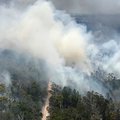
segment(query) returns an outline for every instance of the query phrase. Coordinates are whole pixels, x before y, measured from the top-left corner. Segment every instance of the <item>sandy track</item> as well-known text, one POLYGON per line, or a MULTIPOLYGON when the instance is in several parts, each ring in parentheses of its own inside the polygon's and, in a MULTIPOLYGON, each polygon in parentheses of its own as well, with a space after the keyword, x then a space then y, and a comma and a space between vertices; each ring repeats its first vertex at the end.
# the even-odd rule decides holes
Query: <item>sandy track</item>
POLYGON ((42 120, 46 120, 49 115, 50 115, 48 111, 49 105, 49 100, 51 96, 51 93, 50 92, 52 88, 52 85, 50 81, 48 84, 48 90, 47 88, 48 94, 48 95, 46 99, 45 104, 43 107, 42 112, 43 115, 42 120))

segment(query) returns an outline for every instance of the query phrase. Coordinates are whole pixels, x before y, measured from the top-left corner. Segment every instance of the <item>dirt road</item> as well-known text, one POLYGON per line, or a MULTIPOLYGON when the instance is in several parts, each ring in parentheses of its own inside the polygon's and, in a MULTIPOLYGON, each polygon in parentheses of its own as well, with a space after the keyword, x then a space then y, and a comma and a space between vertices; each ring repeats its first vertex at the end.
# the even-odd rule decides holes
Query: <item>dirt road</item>
POLYGON ((48 95, 46 99, 45 105, 43 106, 42 113, 43 115, 42 120, 46 120, 49 115, 50 115, 48 111, 49 105, 49 100, 51 96, 51 93, 50 92, 52 88, 52 85, 50 81, 48 84, 48 88, 47 92, 48 90, 48 95))

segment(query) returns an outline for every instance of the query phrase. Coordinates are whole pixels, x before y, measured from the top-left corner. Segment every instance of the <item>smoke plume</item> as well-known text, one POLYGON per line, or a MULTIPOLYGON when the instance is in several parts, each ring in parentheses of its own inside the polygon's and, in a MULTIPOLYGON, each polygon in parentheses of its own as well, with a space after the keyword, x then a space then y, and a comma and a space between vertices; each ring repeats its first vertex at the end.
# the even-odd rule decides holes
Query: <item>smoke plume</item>
MULTIPOLYGON (((27 3, 23 10, 19 7, 15 6, 16 3, 13 1, 7 5, 0 4, 0 45, 1 57, 1 61, 0 65, 5 69, 3 70, 10 72, 11 68, 17 68, 11 70, 18 71, 19 75, 26 75, 22 78, 29 76, 34 73, 35 77, 37 73, 33 72, 33 73, 26 69, 33 63, 37 72, 43 70, 37 77, 38 81, 40 76, 44 76, 43 79, 49 79, 54 82, 58 84, 65 85, 69 85, 74 88, 76 88, 83 93, 87 91, 93 90, 100 93, 104 95, 109 91, 104 87, 101 82, 94 80, 90 75, 99 67, 108 72, 114 72, 120 74, 119 68, 120 64, 119 59, 120 57, 119 52, 119 45, 116 40, 111 40, 101 44, 100 46, 94 42, 96 38, 92 32, 87 32, 87 28, 83 25, 77 24, 70 16, 65 13, 56 10, 53 5, 50 1, 39 0, 35 2, 34 1, 27 3), (6 49, 13 52, 12 60, 9 55, 6 59, 4 52, 6 49), (20 73, 24 70, 29 74, 20 73), (45 61, 38 64, 40 60, 45 61), (7 59, 11 60, 8 66, 9 60, 7 59), (23 64, 22 62, 27 61, 23 64), (45 66, 41 67, 38 66, 45 66), (19 67, 16 66, 19 65, 19 67)), ((25 4, 21 1, 21 6, 25 4)))

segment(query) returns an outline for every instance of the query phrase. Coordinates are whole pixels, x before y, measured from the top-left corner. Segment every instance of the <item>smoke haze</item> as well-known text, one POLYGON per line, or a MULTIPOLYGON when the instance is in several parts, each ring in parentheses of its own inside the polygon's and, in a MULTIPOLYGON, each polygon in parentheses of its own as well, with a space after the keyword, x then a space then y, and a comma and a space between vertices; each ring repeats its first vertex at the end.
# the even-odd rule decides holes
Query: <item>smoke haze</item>
POLYGON ((75 14, 119 14, 120 12, 120 1, 118 0, 113 0, 115 1, 111 0, 59 0, 61 1, 57 0, 52 0, 56 7, 58 9, 67 11, 68 13, 75 14))
MULTIPOLYGON (((52 1, 56 8, 61 10, 65 10, 67 12, 71 14, 120 14, 120 1, 118 0, 91 0, 92 1, 88 0, 49 0, 47 1, 52 1)), ((9 4, 14 5, 18 7, 18 6, 22 8, 23 8, 29 5, 33 4, 38 0, 0 0, 0 3, 5 4, 9 4)))

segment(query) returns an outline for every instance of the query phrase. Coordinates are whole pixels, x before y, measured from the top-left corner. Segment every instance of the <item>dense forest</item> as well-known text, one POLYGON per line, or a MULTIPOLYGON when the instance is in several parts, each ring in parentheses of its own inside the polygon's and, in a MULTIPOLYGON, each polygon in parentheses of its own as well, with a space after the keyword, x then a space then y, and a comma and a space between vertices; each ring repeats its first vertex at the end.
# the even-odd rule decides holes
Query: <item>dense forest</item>
MULTIPOLYGON (((120 102, 117 101, 112 99, 111 95, 107 94, 106 96, 102 96, 102 95, 98 93, 93 91, 89 92, 89 91, 85 94, 84 95, 79 92, 76 90, 69 87, 60 87, 60 86, 53 83, 52 84, 52 90, 50 91, 51 95, 50 101, 50 105, 48 109, 50 116, 48 116, 48 120, 120 120, 120 102)), ((30 80, 26 85, 26 82, 20 80, 14 75, 12 79, 12 83, 8 86, 7 87, 4 83, 0 84, 0 116, 1 120, 38 120, 42 119, 42 113, 41 111, 45 101, 45 99, 47 95, 47 86, 48 82, 42 81, 30 80)), ((114 85, 113 89, 116 86, 114 85)))
POLYGON ((22 84, 19 84, 18 81, 14 81, 16 80, 12 81, 12 86, 8 88, 5 88, 4 84, 1 84, 0 87, 0 94, 1 92, 2 96, 0 96, 0 116, 1 120, 40 120, 42 116, 41 112, 42 106, 44 102, 44 100, 46 93, 46 89, 42 89, 39 82, 33 81, 30 82, 28 87, 22 84))
POLYGON ((74 90, 76 89, 72 90, 71 88, 67 87, 62 88, 54 84, 53 87, 52 91, 50 91, 52 95, 52 96, 50 99, 50 106, 49 110, 50 114, 50 117, 48 117, 48 120, 120 120, 120 107, 119 103, 116 102, 116 104, 108 94, 108 98, 106 98, 101 95, 97 93, 92 91, 93 92, 87 92, 85 96, 81 95, 78 91, 74 90))

